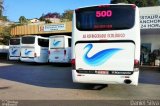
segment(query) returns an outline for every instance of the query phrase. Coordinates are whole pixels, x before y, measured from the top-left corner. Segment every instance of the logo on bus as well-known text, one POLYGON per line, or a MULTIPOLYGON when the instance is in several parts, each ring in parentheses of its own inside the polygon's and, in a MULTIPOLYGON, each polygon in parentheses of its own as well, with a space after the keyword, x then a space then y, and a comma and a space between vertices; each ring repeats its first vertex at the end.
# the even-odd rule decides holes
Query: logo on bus
POLYGON ((90 52, 93 47, 93 45, 91 44, 87 44, 84 48, 85 52, 83 58, 83 59, 85 62, 86 63, 89 65, 94 66, 99 66, 103 64, 110 59, 113 55, 122 50, 123 49, 117 48, 111 48, 102 50, 96 53, 90 57, 88 57, 88 53, 90 52))
POLYGON ((54 46, 58 46, 59 45, 61 41, 54 41, 53 44, 54 46))
POLYGON ((26 48, 25 50, 25 55, 29 55, 32 51, 29 50, 28 52, 26 48))
POLYGON ((14 55, 17 51, 17 49, 14 50, 12 47, 12 51, 11 54, 14 55))

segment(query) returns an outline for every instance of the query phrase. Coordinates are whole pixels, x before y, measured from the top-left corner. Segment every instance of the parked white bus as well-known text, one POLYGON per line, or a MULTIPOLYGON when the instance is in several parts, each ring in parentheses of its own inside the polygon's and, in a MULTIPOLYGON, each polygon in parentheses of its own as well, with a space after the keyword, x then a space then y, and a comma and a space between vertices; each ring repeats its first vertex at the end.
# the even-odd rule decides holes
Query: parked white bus
POLYGON ((8 54, 9 60, 19 60, 20 58, 20 48, 21 50, 20 44, 21 38, 11 38, 9 42, 9 53, 8 54))
POLYGON ((85 83, 110 84, 125 84, 138 85, 139 71, 140 47, 140 37, 139 16, 139 12, 138 7, 132 4, 109 4, 105 5, 86 7, 77 9, 74 11, 73 20, 72 43, 72 65, 73 69, 72 70, 72 74, 73 82, 85 83))
POLYGON ((55 36, 50 36, 49 39, 49 62, 54 63, 70 63, 71 61, 71 37, 66 35, 53 35, 55 36))
POLYGON ((33 62, 40 63, 44 63, 48 62, 48 54, 49 40, 48 38, 34 35, 26 35, 28 36, 23 36, 21 40, 21 53, 20 60, 24 62, 33 62))

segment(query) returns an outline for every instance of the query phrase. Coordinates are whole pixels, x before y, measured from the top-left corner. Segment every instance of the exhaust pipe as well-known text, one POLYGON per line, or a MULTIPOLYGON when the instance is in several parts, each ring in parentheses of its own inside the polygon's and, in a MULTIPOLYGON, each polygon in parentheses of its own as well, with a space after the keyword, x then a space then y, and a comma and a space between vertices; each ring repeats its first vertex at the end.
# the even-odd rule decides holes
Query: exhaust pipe
POLYGON ((130 84, 132 81, 128 79, 127 79, 125 80, 124 81, 125 84, 130 84))

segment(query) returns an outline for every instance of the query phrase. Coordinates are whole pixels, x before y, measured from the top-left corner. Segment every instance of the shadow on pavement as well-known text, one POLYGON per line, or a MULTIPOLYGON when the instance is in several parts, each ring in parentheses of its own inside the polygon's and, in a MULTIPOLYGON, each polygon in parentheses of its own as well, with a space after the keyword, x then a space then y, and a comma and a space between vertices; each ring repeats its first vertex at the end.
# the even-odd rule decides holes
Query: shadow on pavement
MULTIPOLYGON (((94 90, 100 90, 106 87, 107 87, 107 85, 99 84, 87 84, 73 83, 72 81, 71 68, 69 64, 65 65, 55 64, 44 64, 28 63, 14 62, 14 64, 7 66, 0 66, 0 78, 5 79, 22 83, 38 86, 44 87, 57 88, 62 88, 77 89, 94 90)), ((8 61, 4 61, 3 63, 8 63, 8 61)), ((9 61, 9 63, 13 63, 13 61, 9 61)))
MULTIPOLYGON (((11 65, 5 66, 0 66, 0 78, 18 82, 32 85, 44 87, 57 88, 63 88, 76 89, 95 90, 100 90, 106 87, 107 87, 107 85, 97 84, 87 84, 73 83, 72 80, 72 76, 71 69, 70 65, 58 64, 43 64, 29 63, 25 63, 10 61, 1 61, 0 59, 0 63, 12 63, 11 65)), ((139 82, 142 83, 149 84, 153 84, 160 85, 160 71, 158 70, 154 70, 148 69, 143 70, 141 69, 140 73, 139 82)))

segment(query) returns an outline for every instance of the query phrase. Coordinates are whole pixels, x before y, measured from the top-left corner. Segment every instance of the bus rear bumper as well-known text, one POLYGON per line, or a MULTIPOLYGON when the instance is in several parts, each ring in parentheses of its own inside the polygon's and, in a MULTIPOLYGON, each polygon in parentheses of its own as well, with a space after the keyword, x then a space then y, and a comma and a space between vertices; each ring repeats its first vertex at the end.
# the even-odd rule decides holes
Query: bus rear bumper
POLYGON ((9 55, 9 60, 20 60, 20 57, 18 56, 12 56, 10 57, 9 55))
POLYGON ((102 84, 123 84, 134 85, 138 85, 139 71, 135 71, 132 75, 104 75, 100 74, 102 75, 98 74, 80 74, 75 71, 77 70, 72 70, 72 76, 73 82, 78 83, 87 83, 102 84))
POLYGON ((21 56, 20 61, 25 62, 35 62, 35 58, 28 58, 24 57, 26 58, 22 57, 21 56))
POLYGON ((62 60, 55 60, 49 59, 49 62, 52 63, 71 63, 71 60, 66 59, 62 60))

